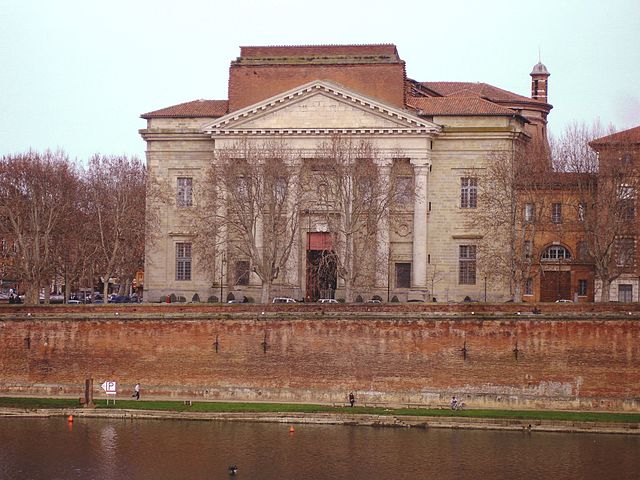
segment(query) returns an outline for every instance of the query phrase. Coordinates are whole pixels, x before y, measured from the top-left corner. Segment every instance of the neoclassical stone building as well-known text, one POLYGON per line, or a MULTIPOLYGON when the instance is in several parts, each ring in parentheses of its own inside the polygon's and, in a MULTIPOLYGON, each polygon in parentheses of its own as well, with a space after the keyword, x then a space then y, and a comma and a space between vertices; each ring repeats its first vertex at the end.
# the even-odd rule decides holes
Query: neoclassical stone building
MULTIPOLYGON (((531 71, 531 99, 484 83, 460 82, 421 82, 410 79, 394 45, 347 45, 343 46, 289 46, 241 47, 241 55, 230 64, 228 100, 197 100, 142 114, 148 126, 139 132, 147 143, 147 160, 150 174, 175 188, 176 205, 151 205, 163 213, 157 240, 147 246, 145 272, 145 298, 150 302, 172 293, 191 299, 196 292, 203 301, 213 295, 226 297, 229 292, 259 298, 260 282, 246 259, 225 257, 223 247, 213 271, 202 271, 185 214, 197 201, 195 185, 204 180, 204 172, 216 156, 216 152, 244 139, 258 141, 270 138, 282 138, 303 157, 312 157, 319 143, 337 133, 372 143, 384 160, 382 169, 402 160, 407 166, 405 173, 415 189, 411 204, 399 209, 391 209, 378 226, 378 250, 386 260, 379 265, 375 284, 354 289, 366 299, 374 295, 386 298, 460 301, 465 298, 499 300, 509 296, 505 287, 488 281, 476 262, 478 247, 485 240, 482 233, 469 228, 467 220, 478 209, 476 172, 480 172, 489 155, 497 151, 510 151, 532 141, 546 141, 547 116, 552 107, 547 102, 547 69, 540 63, 531 71)), ((273 294, 313 300, 328 294, 319 287, 311 269, 313 252, 325 248, 326 227, 312 207, 300 211, 299 230, 285 270, 274 282, 273 294)), ((343 284, 338 277, 330 294, 343 299, 343 284)))

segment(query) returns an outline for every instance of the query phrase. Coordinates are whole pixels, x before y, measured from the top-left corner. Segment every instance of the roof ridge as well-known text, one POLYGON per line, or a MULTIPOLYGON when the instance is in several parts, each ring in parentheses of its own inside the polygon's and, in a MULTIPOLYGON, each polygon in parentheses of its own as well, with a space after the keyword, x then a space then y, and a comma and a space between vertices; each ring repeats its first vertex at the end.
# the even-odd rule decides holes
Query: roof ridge
POLYGON ((392 46, 396 47, 395 43, 373 43, 351 44, 338 44, 308 44, 298 45, 300 44, 292 45, 281 44, 279 45, 244 45, 240 46, 241 50, 243 48, 286 48, 290 47, 295 48, 302 47, 300 48, 319 47, 347 47, 378 46, 392 46))

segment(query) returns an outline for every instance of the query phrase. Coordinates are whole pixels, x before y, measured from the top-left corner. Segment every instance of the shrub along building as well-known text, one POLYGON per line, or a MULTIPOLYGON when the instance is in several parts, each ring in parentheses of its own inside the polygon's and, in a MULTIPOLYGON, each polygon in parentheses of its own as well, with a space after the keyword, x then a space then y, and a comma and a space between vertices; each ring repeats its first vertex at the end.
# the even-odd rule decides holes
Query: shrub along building
POLYGON ((233 295, 260 298, 285 295, 312 301, 329 295, 350 300, 372 297, 447 301, 469 299, 503 300, 512 296, 504 280, 492 280, 491 271, 476 260, 483 244, 502 242, 467 221, 483 206, 478 203, 478 180, 491 153, 519 151, 532 143, 546 144, 547 116, 552 107, 547 103, 548 71, 540 62, 531 73, 531 99, 484 83, 458 82, 422 82, 410 79, 394 45, 241 47, 240 57, 230 63, 228 100, 197 100, 146 113, 147 127, 140 132, 147 144, 147 159, 150 176, 165 184, 174 200, 168 208, 157 203, 148 207, 164 212, 158 237, 146 249, 145 298, 152 302, 172 293, 191 299, 196 292, 201 299, 233 295))

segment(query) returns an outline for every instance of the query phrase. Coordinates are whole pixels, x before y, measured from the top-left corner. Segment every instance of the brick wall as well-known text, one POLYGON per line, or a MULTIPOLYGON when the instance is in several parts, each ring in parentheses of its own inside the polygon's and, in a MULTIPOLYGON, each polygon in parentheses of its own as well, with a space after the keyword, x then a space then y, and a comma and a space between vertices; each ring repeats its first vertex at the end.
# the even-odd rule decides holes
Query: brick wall
POLYGON ((107 308, 80 309, 30 308, 3 309, 0 318, 0 394, 71 395, 81 397, 83 380, 91 376, 98 385, 106 379, 118 381, 125 397, 138 380, 143 385, 143 396, 185 398, 325 402, 345 402, 348 391, 355 391, 360 402, 437 405, 447 403, 452 394, 461 397, 471 406, 640 410, 640 322, 635 314, 601 314, 589 319, 567 311, 566 315, 518 316, 510 313, 479 318, 481 307, 473 314, 432 313, 410 306, 387 313, 362 306, 346 313, 340 309, 308 308, 297 311, 256 306, 243 309, 186 306, 181 309, 158 305, 128 308, 107 308))
POLYGON ((234 65, 230 66, 229 89, 229 111, 232 112, 304 84, 316 80, 328 80, 398 108, 404 108, 404 62, 384 64, 331 65, 234 65))

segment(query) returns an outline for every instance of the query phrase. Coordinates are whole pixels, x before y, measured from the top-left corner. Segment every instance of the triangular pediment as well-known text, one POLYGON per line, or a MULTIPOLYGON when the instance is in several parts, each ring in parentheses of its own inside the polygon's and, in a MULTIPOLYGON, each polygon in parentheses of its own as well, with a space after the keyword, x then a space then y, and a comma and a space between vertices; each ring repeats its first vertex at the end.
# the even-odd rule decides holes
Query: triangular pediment
POLYGON ((330 132, 353 133, 435 133, 441 130, 438 125, 424 120, 406 111, 385 104, 326 81, 314 81, 227 115, 205 125, 202 130, 211 135, 240 134, 295 133, 325 133, 330 132))

